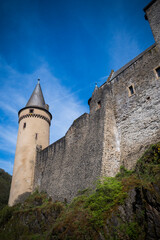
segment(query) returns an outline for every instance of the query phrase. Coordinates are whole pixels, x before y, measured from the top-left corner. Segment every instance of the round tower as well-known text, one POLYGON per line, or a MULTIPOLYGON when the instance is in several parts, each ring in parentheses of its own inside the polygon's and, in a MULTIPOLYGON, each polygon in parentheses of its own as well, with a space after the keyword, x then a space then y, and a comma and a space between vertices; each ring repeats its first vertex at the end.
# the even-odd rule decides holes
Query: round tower
POLYGON ((20 201, 24 199, 33 189, 34 174, 36 155, 36 149, 37 147, 42 149, 46 148, 49 144, 50 123, 51 123, 52 116, 49 110, 49 106, 45 102, 41 88, 39 80, 28 102, 25 107, 21 109, 18 113, 19 121, 19 125, 17 141, 15 157, 13 174, 11 187, 9 201, 9 205, 11 206, 20 201))

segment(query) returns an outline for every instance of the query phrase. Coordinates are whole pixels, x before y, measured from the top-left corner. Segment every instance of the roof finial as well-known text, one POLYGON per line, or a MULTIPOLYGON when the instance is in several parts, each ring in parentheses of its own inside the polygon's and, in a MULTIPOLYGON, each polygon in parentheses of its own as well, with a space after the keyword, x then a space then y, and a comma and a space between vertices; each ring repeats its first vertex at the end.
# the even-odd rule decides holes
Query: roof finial
POLYGON ((95 84, 95 89, 93 90, 97 90, 98 89, 97 82, 95 84))
POLYGON ((40 83, 40 79, 38 77, 38 85, 40 83))

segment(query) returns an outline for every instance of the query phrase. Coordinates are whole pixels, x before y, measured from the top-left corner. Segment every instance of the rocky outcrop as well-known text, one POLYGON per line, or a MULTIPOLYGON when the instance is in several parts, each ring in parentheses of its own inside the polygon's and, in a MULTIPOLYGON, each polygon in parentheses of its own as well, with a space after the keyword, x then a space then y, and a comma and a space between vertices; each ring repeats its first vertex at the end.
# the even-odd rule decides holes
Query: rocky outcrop
POLYGON ((138 187, 134 188, 129 191, 128 196, 123 205, 118 206, 117 210, 111 214, 111 216, 106 222, 105 227, 105 235, 109 237, 113 236, 113 239, 140 239, 151 240, 160 239, 160 187, 156 184, 152 184, 149 189, 142 187, 138 187))
POLYGON ((122 166, 119 173, 113 178, 105 178, 102 182, 102 178, 94 189, 86 189, 68 205, 67 202, 53 202, 51 198, 44 193, 40 193, 36 192, 31 195, 24 202, 13 207, 6 207, 0 211, 0 240, 27 240, 31 239, 38 240, 105 240, 160 240, 160 143, 152 145, 137 163, 134 171, 128 171, 122 166))

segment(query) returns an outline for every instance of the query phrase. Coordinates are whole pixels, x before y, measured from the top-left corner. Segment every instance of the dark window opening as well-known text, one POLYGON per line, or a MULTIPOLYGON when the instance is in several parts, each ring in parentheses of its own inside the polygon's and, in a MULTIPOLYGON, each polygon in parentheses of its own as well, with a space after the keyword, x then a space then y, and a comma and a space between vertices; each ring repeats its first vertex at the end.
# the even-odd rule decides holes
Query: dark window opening
POLYGON ((23 124, 23 129, 27 128, 26 127, 26 123, 23 124))
POLYGON ((159 79, 160 76, 160 68, 159 66, 156 70, 156 72, 159 79))
POLYGON ((134 93, 134 89, 132 85, 129 87, 130 94, 133 95, 134 93))
POLYGON ((98 104, 98 108, 101 108, 101 101, 99 101, 98 104))
POLYGON ((29 112, 29 113, 33 113, 34 111, 34 109, 30 109, 29 112))
POLYGON ((35 136, 35 140, 39 139, 38 138, 38 133, 36 133, 35 136))

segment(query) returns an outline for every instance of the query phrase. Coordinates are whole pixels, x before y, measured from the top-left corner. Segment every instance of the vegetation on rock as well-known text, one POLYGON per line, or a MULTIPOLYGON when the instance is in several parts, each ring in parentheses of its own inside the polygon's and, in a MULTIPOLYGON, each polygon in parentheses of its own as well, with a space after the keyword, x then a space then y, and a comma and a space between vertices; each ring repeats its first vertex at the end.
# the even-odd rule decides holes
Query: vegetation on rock
POLYGON ((105 178, 97 182, 96 188, 83 190, 79 194, 70 204, 58 202, 54 202, 44 193, 40 193, 36 192, 29 197, 23 204, 18 204, 13 207, 5 207, 0 212, 0 239, 22 240, 27 239, 39 240, 43 239, 50 240, 79 240, 83 239, 90 240, 106 239, 111 240, 125 240, 160 239, 160 143, 151 146, 141 158, 137 162, 135 169, 132 171, 128 171, 122 166, 116 177, 112 178, 105 178))
POLYGON ((11 179, 12 179, 11 175, 6 172, 2 169, 0 169, 0 209, 1 209, 6 205, 8 204, 9 193, 10 191, 11 179))

